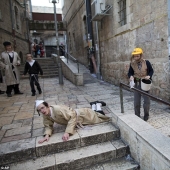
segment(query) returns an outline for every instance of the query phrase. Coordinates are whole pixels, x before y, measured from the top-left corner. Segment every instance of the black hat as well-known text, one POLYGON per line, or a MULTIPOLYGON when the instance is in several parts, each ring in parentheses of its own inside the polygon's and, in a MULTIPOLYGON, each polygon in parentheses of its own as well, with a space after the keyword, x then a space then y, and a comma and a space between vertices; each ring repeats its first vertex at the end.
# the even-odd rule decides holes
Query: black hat
POLYGON ((11 43, 6 41, 2 44, 5 46, 5 47, 9 45, 11 45, 11 43))

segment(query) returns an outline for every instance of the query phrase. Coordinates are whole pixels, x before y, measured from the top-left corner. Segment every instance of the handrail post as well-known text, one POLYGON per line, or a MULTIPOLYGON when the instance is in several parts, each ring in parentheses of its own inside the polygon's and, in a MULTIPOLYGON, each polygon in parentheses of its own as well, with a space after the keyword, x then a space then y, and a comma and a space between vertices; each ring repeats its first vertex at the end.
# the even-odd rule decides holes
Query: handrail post
POLYGON ((78 72, 79 74, 79 64, 78 59, 77 62, 78 72))
POLYGON ((120 99, 121 109, 121 113, 124 113, 123 98, 123 93, 122 88, 122 84, 120 82, 120 89, 119 87, 120 91, 120 99))
POLYGON ((67 64, 68 62, 68 53, 66 54, 67 56, 67 64))
POLYGON ((63 80, 62 67, 61 61, 60 60, 58 64, 59 76, 59 84, 63 85, 63 80))

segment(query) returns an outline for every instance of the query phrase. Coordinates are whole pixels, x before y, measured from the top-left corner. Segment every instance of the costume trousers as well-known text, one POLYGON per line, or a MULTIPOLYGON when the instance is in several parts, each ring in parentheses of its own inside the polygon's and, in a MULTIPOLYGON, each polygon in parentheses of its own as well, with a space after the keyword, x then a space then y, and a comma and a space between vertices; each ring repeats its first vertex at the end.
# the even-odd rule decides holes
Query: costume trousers
POLYGON ((39 92, 41 92, 41 88, 39 83, 38 80, 38 75, 32 74, 34 75, 30 75, 30 80, 31 92, 34 93, 36 92, 34 85, 35 84, 36 85, 39 92))
POLYGON ((7 88, 6 92, 7 94, 11 94, 12 90, 13 89, 14 89, 14 93, 18 93, 19 91, 19 84, 15 84, 13 85, 8 85, 7 88))
MULTIPOLYGON (((140 113, 141 99, 141 94, 135 91, 134 92, 134 105, 135 115, 139 116, 140 118, 140 113)), ((143 106, 144 110, 144 116, 149 116, 150 104, 150 98, 148 96, 142 95, 142 96, 144 100, 143 106)), ((140 91, 141 89, 141 83, 140 81, 135 83, 135 88, 139 89, 140 91)), ((149 91, 145 92, 148 93, 149 93, 149 91)))

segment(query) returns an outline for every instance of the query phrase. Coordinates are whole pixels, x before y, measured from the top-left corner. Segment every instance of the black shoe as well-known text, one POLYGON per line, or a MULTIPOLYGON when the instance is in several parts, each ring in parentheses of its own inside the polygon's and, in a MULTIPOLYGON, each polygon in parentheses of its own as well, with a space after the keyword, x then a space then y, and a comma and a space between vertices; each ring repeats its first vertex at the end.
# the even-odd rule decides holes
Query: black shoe
POLYGON ((91 107, 94 103, 95 105, 97 101, 93 101, 95 102, 90 102, 91 107))
POLYGON ((102 101, 93 101, 95 102, 90 102, 90 105, 94 104, 101 103, 102 106, 106 106, 106 103, 102 101))
POLYGON ((20 92, 15 92, 16 95, 20 95, 23 94, 23 93, 19 91, 20 92))
POLYGON ((149 118, 149 116, 144 116, 144 121, 147 121, 149 118))
POLYGON ((1 91, 0 89, 0 94, 4 94, 5 92, 6 91, 1 91))
POLYGON ((39 94, 43 93, 41 92, 43 91, 39 91, 39 94))
POLYGON ((97 101, 97 103, 101 103, 103 105, 101 106, 106 106, 106 103, 102 101, 97 101))
POLYGON ((35 93, 32 93, 32 96, 35 96, 35 93))
POLYGON ((103 115, 105 115, 105 113, 101 110, 99 111, 95 111, 103 115))
POLYGON ((12 95, 11 94, 7 94, 7 97, 12 97, 12 95))

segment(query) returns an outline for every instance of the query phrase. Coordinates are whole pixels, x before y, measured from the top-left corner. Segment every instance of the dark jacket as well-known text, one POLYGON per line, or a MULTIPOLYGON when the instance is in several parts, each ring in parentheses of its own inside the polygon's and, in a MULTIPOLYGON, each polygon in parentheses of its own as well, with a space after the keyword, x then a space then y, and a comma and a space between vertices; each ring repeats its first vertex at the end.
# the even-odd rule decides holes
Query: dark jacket
MULTIPOLYGON (((146 61, 147 69, 147 73, 150 77, 151 80, 152 78, 152 74, 153 76, 154 71, 151 65, 151 64, 148 60, 144 60, 146 61)), ((130 66, 128 74, 129 79, 131 75, 132 77, 134 75, 134 71, 131 65, 130 66)))
POLYGON ((42 76, 43 74, 43 72, 38 62, 36 60, 32 66, 27 62, 26 62, 24 71, 24 75, 28 74, 26 73, 28 72, 30 74, 39 74, 39 71, 42 76))

